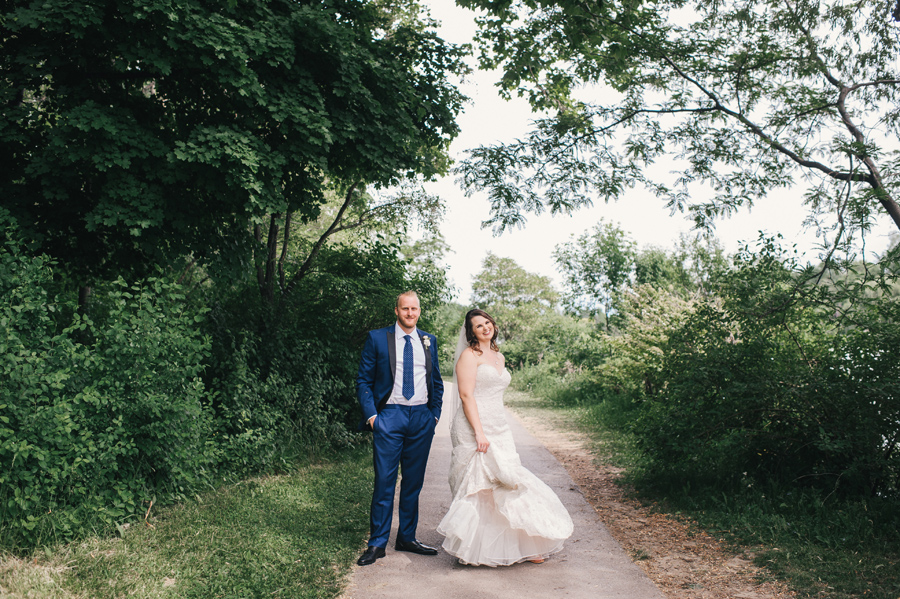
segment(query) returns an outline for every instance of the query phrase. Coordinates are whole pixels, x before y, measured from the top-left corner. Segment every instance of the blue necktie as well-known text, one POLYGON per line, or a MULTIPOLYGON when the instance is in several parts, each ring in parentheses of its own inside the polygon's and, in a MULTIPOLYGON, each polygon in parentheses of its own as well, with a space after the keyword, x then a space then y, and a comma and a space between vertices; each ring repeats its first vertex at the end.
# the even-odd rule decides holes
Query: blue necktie
POLYGON ((411 399, 414 394, 413 357, 413 349, 410 335, 404 335, 405 343, 403 354, 403 370, 402 393, 406 399, 411 399))

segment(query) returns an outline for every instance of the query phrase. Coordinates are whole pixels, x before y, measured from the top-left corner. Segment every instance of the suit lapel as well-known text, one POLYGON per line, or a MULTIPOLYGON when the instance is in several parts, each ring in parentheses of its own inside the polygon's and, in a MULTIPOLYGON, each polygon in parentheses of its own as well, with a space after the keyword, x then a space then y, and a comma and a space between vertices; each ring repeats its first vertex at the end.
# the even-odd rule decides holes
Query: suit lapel
POLYGON ((392 380, 394 379, 396 370, 396 354, 395 325, 388 327, 386 334, 389 358, 390 374, 392 380))
POLYGON ((426 379, 426 385, 429 404, 432 396, 432 380, 431 376, 432 368, 432 359, 430 349, 424 346, 424 342, 425 336, 423 332, 416 328, 416 335, 417 335, 425 353, 426 379))
POLYGON ((432 367, 432 360, 430 350, 424 344, 425 334, 420 331, 421 330, 416 329, 416 333, 419 338, 420 344, 422 344, 425 353, 426 375, 430 376, 431 371, 432 367))

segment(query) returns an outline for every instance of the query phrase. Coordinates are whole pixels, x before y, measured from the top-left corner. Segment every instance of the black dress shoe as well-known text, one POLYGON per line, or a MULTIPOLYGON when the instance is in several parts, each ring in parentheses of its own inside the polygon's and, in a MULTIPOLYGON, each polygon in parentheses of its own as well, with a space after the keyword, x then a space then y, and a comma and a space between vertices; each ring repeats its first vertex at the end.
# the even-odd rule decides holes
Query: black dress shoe
POLYGON ((422 555, 437 555, 438 551, 436 549, 423 544, 416 540, 405 542, 397 540, 395 547, 396 551, 402 551, 414 553, 422 555))
POLYGON ((384 547, 369 546, 366 550, 360 557, 356 563, 360 566, 372 565, 377 559, 385 557, 386 553, 384 547))

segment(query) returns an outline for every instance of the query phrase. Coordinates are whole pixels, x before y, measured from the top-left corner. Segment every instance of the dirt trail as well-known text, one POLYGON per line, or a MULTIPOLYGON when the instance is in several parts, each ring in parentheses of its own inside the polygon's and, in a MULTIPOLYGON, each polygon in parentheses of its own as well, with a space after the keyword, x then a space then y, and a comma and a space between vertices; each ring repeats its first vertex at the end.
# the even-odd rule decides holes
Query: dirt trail
POLYGON ((563 465, 614 537, 667 597, 682 599, 785 599, 797 596, 784 585, 771 579, 765 570, 754 565, 751 553, 735 553, 713 537, 667 515, 658 513, 625 496, 621 487, 615 483, 622 471, 604 463, 590 451, 590 443, 586 436, 572 430, 552 411, 541 409, 525 395, 513 392, 510 408, 523 424, 563 465))

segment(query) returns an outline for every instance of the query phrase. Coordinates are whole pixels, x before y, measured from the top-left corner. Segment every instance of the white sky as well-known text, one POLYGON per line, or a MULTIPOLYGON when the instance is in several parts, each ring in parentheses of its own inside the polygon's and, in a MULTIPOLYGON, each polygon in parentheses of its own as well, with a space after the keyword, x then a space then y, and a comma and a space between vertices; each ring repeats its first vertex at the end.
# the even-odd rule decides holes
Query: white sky
MULTIPOLYGON (((511 258, 526 269, 550 277, 561 288, 561 279, 552 258, 552 252, 555 246, 592 228, 601 218, 617 223, 641 246, 652 245, 672 248, 680 233, 691 231, 691 223, 680 214, 670 215, 662 200, 639 189, 632 190, 620 202, 607 204, 599 203, 592 208, 576 211, 572 216, 529 215, 525 228, 506 232, 495 238, 490 229, 480 229, 480 223, 489 217, 489 201, 483 193, 467 198, 450 175, 439 182, 426 185, 427 190, 442 197, 446 201, 447 213, 441 230, 453 253, 445 257, 451 281, 459 290, 456 301, 466 305, 470 299, 472 278, 480 269, 487 252, 511 258)), ((451 156, 458 162, 466 149, 523 137, 532 118, 527 102, 519 98, 508 102, 499 97, 493 84, 497 77, 489 73, 475 72, 461 88, 470 101, 459 121, 462 131, 451 146, 451 156)), ((784 235, 784 245, 795 244, 812 259, 816 240, 812 232, 803 230, 801 224, 807 213, 801 202, 802 190, 786 190, 758 202, 751 211, 743 209, 735 217, 717 222, 716 235, 730 253, 735 251, 741 241, 755 240, 760 230, 784 235)), ((474 13, 459 7, 451 0, 424 0, 434 18, 443 23, 438 32, 445 40, 457 43, 469 42, 475 33, 474 13)), ((870 246, 881 252, 887 246, 887 236, 894 226, 885 216, 882 225, 869 239, 870 246)))

